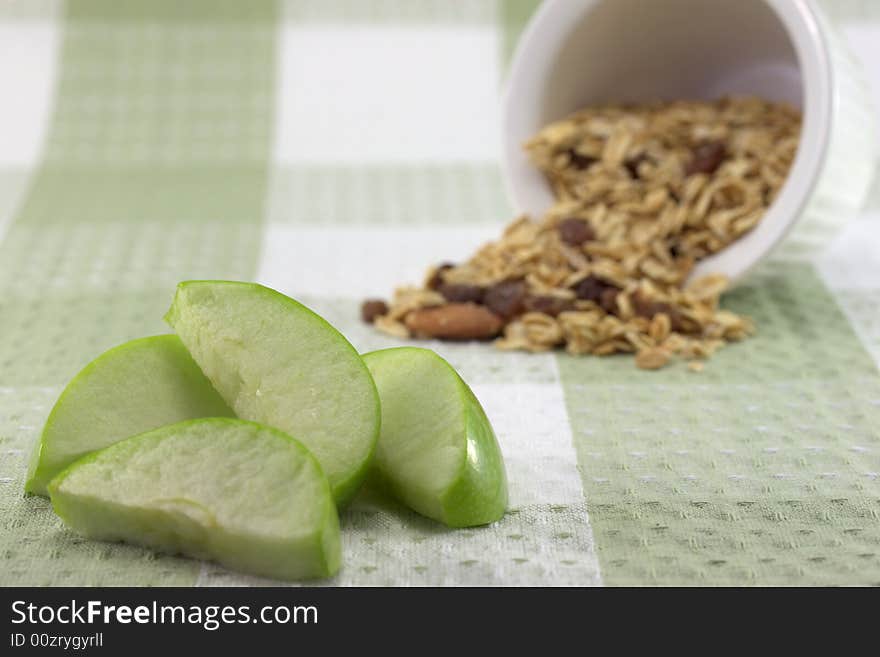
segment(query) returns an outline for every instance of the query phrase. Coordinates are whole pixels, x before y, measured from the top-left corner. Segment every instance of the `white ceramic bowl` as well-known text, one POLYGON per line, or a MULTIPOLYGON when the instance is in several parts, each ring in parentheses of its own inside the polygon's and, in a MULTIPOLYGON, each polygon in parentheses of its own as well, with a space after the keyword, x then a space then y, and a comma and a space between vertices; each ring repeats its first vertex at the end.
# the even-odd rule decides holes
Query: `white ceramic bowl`
POLYGON ((594 103, 666 99, 713 99, 726 94, 747 94, 791 103, 803 110, 802 137, 791 171, 778 196, 757 228, 719 253, 699 263, 693 275, 720 271, 736 281, 777 244, 811 204, 821 206, 831 214, 849 215, 862 204, 870 184, 875 155, 872 115, 866 88, 845 48, 816 4, 808 0, 545 0, 524 32, 514 56, 504 102, 503 167, 509 195, 518 210, 539 217, 552 201, 552 194, 543 176, 527 161, 521 145, 547 123, 594 103))

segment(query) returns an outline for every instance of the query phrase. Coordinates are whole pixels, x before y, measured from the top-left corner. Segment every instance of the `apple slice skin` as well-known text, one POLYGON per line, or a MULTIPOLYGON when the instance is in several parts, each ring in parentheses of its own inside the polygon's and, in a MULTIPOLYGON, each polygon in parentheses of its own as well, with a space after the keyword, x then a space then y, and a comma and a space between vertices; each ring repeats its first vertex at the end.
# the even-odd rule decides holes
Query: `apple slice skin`
POLYGON ((31 455, 24 492, 46 496, 48 482, 70 463, 92 451, 103 448, 117 441, 161 426, 199 417, 233 416, 233 413, 195 363, 177 336, 169 334, 132 340, 110 349, 85 366, 67 385, 56 402, 31 455))
POLYGON ((466 410, 467 458, 462 470, 463 476, 447 493, 443 501, 446 524, 453 527, 462 527, 485 524, 498 520, 505 514, 508 500, 506 472, 501 451, 490 422, 477 398, 464 381, 460 379, 467 395, 466 410))
POLYGON ((135 436, 83 457, 53 479, 48 487, 55 512, 74 530, 92 539, 129 542, 163 552, 213 560, 229 568, 256 575, 286 580, 308 579, 332 576, 339 569, 341 553, 338 517, 329 485, 316 459, 301 443, 274 428, 231 418, 209 418, 182 422, 135 436))
POLYGON ((172 326, 208 378, 239 417, 276 427, 300 439, 321 463, 340 507, 349 501, 366 477, 378 437, 381 418, 378 393, 366 365, 346 338, 320 316, 290 297, 256 283, 206 280, 181 282, 165 319, 172 326), (297 348, 297 340, 307 342, 309 348, 297 348))
POLYGON ((412 420, 432 412, 432 402, 419 403, 415 398, 402 400, 391 379, 396 378, 406 386, 405 397, 420 389, 428 395, 438 391, 452 391, 454 411, 437 406, 437 415, 449 414, 440 429, 446 435, 433 447, 429 444, 421 446, 428 467, 434 462, 447 473, 441 477, 450 481, 439 488, 413 486, 419 477, 412 477, 394 454, 408 440, 406 435, 391 436, 391 432, 398 432, 400 424, 385 416, 374 463, 373 476, 378 485, 415 511, 453 527, 463 527, 487 524, 500 519, 505 513, 508 500, 506 474, 502 454, 490 422, 477 398, 451 365, 431 350, 413 347, 398 347, 366 353, 364 359, 374 376, 382 402, 383 413, 397 413, 396 400, 413 411, 412 420), (414 369, 405 372, 400 366, 408 363, 416 365, 414 369), (430 452, 437 449, 435 461, 430 452), (440 465, 448 459, 449 465, 440 465))

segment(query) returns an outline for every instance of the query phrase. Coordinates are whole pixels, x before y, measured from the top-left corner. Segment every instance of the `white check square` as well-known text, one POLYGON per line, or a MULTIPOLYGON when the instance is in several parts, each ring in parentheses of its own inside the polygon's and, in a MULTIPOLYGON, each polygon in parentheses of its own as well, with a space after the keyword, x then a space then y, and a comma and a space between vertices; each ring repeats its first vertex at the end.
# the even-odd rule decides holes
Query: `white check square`
POLYGON ((474 391, 484 408, 492 423, 503 453, 508 475, 511 508, 545 504, 559 504, 574 505, 583 503, 582 482, 576 465, 577 461, 562 387, 558 384, 518 384, 481 384, 473 386, 474 391))
POLYGON ((55 81, 56 53, 58 48, 59 28, 51 21, 26 21, 0 24, 0 80, 3 84, 3 101, 0 105, 0 166, 21 166, 28 167, 36 163, 42 147, 48 123, 52 92, 55 81))
POLYGON ((470 27, 316 26, 284 26, 281 36, 276 161, 283 163, 349 163, 429 161, 494 161, 498 153, 498 125, 499 47, 496 27, 490 24, 470 27))

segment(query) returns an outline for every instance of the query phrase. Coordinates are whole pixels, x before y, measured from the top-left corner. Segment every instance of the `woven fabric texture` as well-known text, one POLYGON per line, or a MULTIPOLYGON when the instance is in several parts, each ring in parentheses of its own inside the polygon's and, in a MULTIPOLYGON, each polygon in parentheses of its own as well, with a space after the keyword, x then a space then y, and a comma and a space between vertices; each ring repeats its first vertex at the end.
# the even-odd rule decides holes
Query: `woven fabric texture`
MULTIPOLYGON (((177 281, 196 277, 257 280, 296 297, 332 321, 361 351, 398 344, 359 322, 358 301, 420 278, 427 264, 465 257, 512 218, 499 171, 498 99, 511 52, 537 0, 295 0, 115 2, 111 0, 13 1, 0 6, 0 83, 15 100, 0 116, 0 585, 260 585, 274 583, 189 559, 158 555, 137 547, 85 541, 62 526, 45 499, 22 496, 27 457, 64 383, 92 358, 120 341, 169 331, 162 321, 177 281)), ((721 351, 699 375, 678 366, 646 374, 626 358, 579 359, 557 354, 502 353, 482 344, 429 344, 458 368, 488 410, 505 454, 511 491, 511 512, 492 526, 454 531, 364 494, 342 513, 344 567, 329 585, 880 585, 880 185, 875 182, 865 214, 847 223, 814 206, 782 248, 724 300, 729 308, 755 317, 759 336, 721 351)), ((868 0, 826 3, 831 17, 857 48, 879 87, 880 8, 868 0)))

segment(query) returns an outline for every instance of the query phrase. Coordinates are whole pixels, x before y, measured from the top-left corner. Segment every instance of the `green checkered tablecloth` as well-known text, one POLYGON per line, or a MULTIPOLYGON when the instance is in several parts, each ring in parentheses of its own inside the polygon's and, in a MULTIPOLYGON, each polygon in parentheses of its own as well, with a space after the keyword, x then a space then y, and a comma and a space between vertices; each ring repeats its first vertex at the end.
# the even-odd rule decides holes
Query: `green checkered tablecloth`
MULTIPOLYGON (((45 499, 22 496, 27 456, 60 389, 86 362, 113 344, 167 330, 161 319, 179 279, 198 278, 257 280, 299 298, 336 324, 361 351, 396 344, 358 322, 359 299, 386 294, 397 282, 418 280, 426 263, 464 257, 511 218, 498 170, 498 94, 513 44, 536 3, 532 0, 274 0, 224 1, 8 0, 0 4, 0 84, 6 89, 0 116, 0 585, 230 585, 266 583, 207 564, 123 545, 87 542, 64 528, 45 499)), ((645 374, 627 358, 575 359, 562 354, 505 354, 479 344, 435 344, 473 386, 495 425, 508 465, 512 508, 503 520, 489 527, 454 531, 363 495, 343 513, 345 565, 330 585, 879 584, 880 563, 880 186, 875 184, 867 211, 833 235, 816 207, 784 246, 725 301, 730 308, 756 317, 760 336, 724 350, 698 375, 678 367, 645 374)), ((870 50, 880 34, 880 9, 868 0, 827 3, 845 33, 870 50)))

